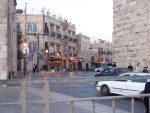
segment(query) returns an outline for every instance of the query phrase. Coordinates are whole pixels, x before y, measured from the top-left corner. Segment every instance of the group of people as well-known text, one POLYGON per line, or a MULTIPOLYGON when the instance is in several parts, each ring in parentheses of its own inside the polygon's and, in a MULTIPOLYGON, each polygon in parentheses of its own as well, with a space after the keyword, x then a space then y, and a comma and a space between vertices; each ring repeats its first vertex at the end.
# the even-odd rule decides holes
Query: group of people
MULTIPOLYGON (((135 71, 132 65, 131 64, 130 62, 128 68, 128 69, 132 71, 139 72, 141 72, 140 65, 140 63, 137 63, 136 67, 135 65, 135 71)), ((149 97, 144 97, 144 104, 146 109, 146 113, 149 113, 149 97)), ((145 84, 144 93, 145 94, 146 94, 150 93, 150 82, 148 82, 145 84)), ((145 66, 143 70, 142 71, 142 72, 147 73, 149 73, 148 66, 145 66)))
MULTIPOLYGON (((130 70, 136 72, 141 72, 140 63, 137 63, 137 64, 134 69, 132 65, 130 64, 132 63, 129 63, 128 68, 130 70)), ((149 72, 148 66, 145 66, 143 70, 142 71, 142 72, 146 73, 150 73, 149 72)))

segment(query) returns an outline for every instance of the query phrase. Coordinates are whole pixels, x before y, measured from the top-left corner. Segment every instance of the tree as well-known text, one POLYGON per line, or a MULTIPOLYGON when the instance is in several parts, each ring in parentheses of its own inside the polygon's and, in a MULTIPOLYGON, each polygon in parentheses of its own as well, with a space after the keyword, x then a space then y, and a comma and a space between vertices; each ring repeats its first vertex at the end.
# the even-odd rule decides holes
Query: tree
POLYGON ((17 59, 19 60, 23 59, 23 53, 20 48, 20 44, 22 43, 21 38, 22 40, 22 32, 20 31, 18 32, 17 33, 17 59))

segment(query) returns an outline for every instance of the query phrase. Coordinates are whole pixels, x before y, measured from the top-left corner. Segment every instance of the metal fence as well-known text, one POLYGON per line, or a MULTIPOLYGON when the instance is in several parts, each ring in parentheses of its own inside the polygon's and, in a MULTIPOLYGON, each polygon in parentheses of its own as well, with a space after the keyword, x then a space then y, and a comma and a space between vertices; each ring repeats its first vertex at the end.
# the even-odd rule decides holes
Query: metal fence
POLYGON ((20 113, 27 113, 27 105, 30 104, 42 104, 43 106, 43 113, 50 113, 50 104, 53 103, 70 103, 70 113, 75 113, 74 110, 74 103, 78 102, 89 101, 91 102, 92 106, 92 113, 96 113, 95 108, 95 104, 97 100, 112 100, 112 113, 116 113, 116 99, 127 98, 131 98, 131 113, 135 113, 134 110, 134 99, 138 97, 139 97, 149 96, 149 101, 150 99, 150 94, 131 95, 125 96, 116 96, 102 97, 86 98, 78 99, 74 99, 62 101, 50 101, 50 96, 49 98, 50 90, 50 84, 59 83, 64 83, 87 82, 105 81, 112 80, 122 80, 145 79, 150 79, 150 77, 148 76, 143 76, 125 77, 115 77, 111 76, 113 77, 98 77, 78 78, 62 78, 44 79, 31 79, 13 80, 1 80, 0 83, 1 86, 20 86, 20 100, 17 102, 12 102, 0 103, 0 106, 6 106, 15 105, 19 105, 20 107, 20 113), (29 86, 33 85, 36 84, 42 84, 43 86, 43 100, 41 101, 35 100, 37 101, 26 101, 26 87, 29 86))

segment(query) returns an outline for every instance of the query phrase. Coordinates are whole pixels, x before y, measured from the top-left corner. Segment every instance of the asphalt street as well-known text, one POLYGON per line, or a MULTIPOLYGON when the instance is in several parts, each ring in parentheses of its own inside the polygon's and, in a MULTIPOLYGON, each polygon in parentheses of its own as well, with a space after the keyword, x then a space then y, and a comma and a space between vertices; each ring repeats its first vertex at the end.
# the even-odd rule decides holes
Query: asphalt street
MULTIPOLYGON (((50 84, 50 91, 49 95, 51 100, 54 101, 59 101, 63 100, 65 101, 71 99, 89 98, 94 97, 101 97, 100 93, 96 91, 94 82, 91 82, 87 83, 69 83, 71 84, 66 83, 60 84, 61 83, 54 84, 50 84)), ((64 78, 73 77, 94 77, 95 72, 70 72, 68 73, 64 72, 60 72, 53 74, 46 73, 44 72, 39 73, 41 74, 37 74, 37 73, 32 75, 32 78, 56 78, 66 77, 64 78)), ((14 102, 19 101, 19 87, 1 87, 0 90, 0 103, 9 102, 14 102)), ((36 100, 42 100, 43 98, 42 87, 40 86, 35 86, 33 87, 28 87, 27 90, 27 101, 36 100)), ((130 99, 120 99, 116 101, 116 113, 130 113, 131 111, 131 104, 130 99)), ((103 101, 96 101, 96 113, 110 113, 112 112, 111 101, 105 101, 107 100, 103 101)), ((50 106, 51 111, 55 112, 56 113, 63 113, 70 112, 70 104, 68 103, 51 103, 50 106)), ((85 113, 91 113, 92 109, 91 102, 78 102, 76 103, 75 104, 75 111, 80 113, 80 112, 85 113)), ((20 113, 19 108, 20 110, 20 107, 16 105, 12 106, 0 106, 0 111, 3 111, 3 113, 20 113)), ((33 105, 27 105, 27 113, 42 113, 43 107, 42 105, 35 104, 33 105)), ((135 113, 144 113, 145 109, 143 103, 137 99, 136 101, 135 99, 135 113)), ((20 74, 20 77, 19 75, 15 78, 17 79, 21 79, 25 76, 20 74)))

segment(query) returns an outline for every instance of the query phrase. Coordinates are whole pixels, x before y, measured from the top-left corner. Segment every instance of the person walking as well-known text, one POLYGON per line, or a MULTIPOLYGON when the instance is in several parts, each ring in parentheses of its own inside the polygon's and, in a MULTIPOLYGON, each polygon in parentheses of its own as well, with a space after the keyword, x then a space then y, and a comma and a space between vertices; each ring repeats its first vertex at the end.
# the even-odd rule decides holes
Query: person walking
POLYGON ((34 63, 33 67, 33 71, 35 74, 36 70, 36 65, 34 63))
MULTIPOLYGON (((146 109, 146 113, 149 113, 149 97, 144 97, 144 104, 146 109)), ((146 83, 145 86, 144 90, 144 94, 146 94, 150 93, 150 81, 146 83)))
POLYGON ((133 65, 132 67, 131 63, 129 63, 128 69, 132 71, 133 71, 133 65))

